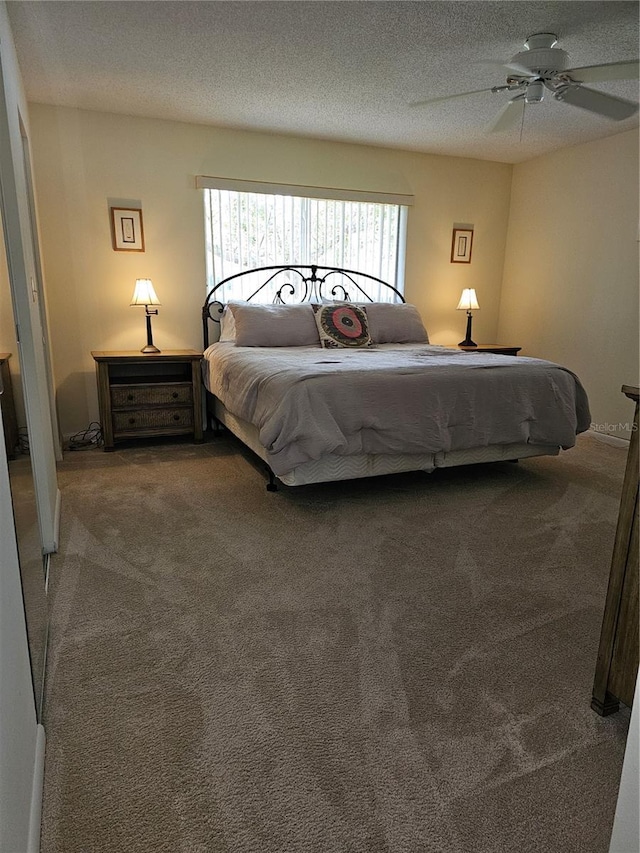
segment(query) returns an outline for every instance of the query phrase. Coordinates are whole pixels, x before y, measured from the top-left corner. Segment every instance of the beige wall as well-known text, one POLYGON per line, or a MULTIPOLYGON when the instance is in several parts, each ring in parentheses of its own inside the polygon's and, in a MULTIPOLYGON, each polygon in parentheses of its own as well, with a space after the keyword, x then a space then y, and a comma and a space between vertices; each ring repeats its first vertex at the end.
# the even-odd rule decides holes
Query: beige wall
POLYGON ((402 151, 176 123, 38 105, 30 105, 32 143, 59 410, 64 435, 85 427, 98 416, 92 349, 139 349, 145 341, 143 311, 128 307, 136 277, 151 277, 163 306, 153 322, 155 342, 162 348, 200 347, 200 312, 205 286, 203 211, 202 193, 193 187, 196 174, 413 194, 417 200, 409 215, 406 272, 406 296, 419 306, 434 343, 455 343, 464 337, 465 314, 455 311, 462 287, 475 286, 481 307, 473 323, 479 339, 493 340, 497 327, 512 169, 511 165, 426 155, 402 151), (142 202, 147 252, 130 254, 112 251, 108 217, 108 198, 142 202), (472 265, 449 263, 453 223, 472 223, 475 227, 472 265))
POLYGON ((606 423, 615 425, 612 434, 628 438, 629 432, 616 426, 632 421, 633 405, 620 392, 621 384, 638 384, 639 358, 639 289, 638 132, 632 131, 580 146, 564 149, 514 167, 510 217, 498 337, 522 345, 526 353, 562 363, 580 375, 590 399, 593 423, 603 429, 606 423))

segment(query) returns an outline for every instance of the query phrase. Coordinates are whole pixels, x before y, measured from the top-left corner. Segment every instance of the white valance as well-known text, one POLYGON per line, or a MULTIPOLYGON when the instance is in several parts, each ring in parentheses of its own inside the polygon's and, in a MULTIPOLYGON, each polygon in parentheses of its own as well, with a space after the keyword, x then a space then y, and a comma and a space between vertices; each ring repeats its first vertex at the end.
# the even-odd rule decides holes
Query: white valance
POLYGON ((281 184, 269 182, 261 182, 209 176, 196 176, 196 188, 203 189, 214 189, 311 198, 384 204, 390 204, 404 206, 410 206, 414 204, 414 196, 407 194, 374 192, 331 187, 314 187, 291 184, 281 184))

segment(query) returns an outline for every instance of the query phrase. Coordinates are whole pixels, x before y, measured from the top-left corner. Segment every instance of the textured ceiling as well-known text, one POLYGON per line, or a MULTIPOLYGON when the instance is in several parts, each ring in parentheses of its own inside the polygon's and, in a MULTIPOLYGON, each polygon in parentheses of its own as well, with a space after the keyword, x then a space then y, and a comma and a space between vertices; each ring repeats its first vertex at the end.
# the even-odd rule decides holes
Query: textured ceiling
MULTIPOLYGON (((414 101, 504 84, 506 70, 485 60, 506 61, 522 48, 525 37, 544 30, 556 33, 572 67, 634 59, 639 55, 638 2, 461 2, 401 2, 320 2, 223 1, 67 2, 7 2, 28 99, 35 102, 215 125, 341 140, 516 163, 560 147, 600 138, 637 126, 637 117, 617 123, 548 98, 526 108, 523 128, 490 134, 485 130, 510 95, 488 92, 429 106, 410 106, 414 101)), ((638 80, 589 85, 637 102, 638 80)))

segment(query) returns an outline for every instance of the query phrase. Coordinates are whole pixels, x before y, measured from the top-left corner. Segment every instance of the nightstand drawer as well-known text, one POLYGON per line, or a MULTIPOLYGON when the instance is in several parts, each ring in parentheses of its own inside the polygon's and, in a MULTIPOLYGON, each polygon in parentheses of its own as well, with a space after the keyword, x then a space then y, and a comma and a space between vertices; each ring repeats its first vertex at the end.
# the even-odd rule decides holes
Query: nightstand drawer
POLYGON ((191 383, 151 383, 147 384, 123 385, 111 385, 111 401, 113 409, 129 408, 136 408, 144 406, 192 405, 193 391, 191 383))
POLYGON ((193 414, 193 408, 152 408, 136 410, 118 411, 113 413, 113 428, 116 435, 147 430, 168 429, 174 430, 182 428, 192 430, 194 425, 193 414))

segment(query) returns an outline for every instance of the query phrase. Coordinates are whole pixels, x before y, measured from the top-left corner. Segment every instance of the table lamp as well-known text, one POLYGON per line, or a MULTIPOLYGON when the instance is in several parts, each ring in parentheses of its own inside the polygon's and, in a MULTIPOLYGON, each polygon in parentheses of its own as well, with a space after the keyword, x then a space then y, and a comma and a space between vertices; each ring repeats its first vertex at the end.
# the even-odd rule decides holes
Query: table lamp
POLYGON ((134 292, 130 306, 144 306, 145 310, 147 337, 147 345, 140 350, 144 353, 160 353, 160 350, 153 344, 151 320, 151 316, 159 314, 157 308, 153 310, 149 308, 150 304, 156 306, 161 305, 154 290, 151 280, 147 279, 137 279, 136 282, 134 292))
POLYGON ((476 343, 471 339, 472 325, 472 310, 478 310, 479 308, 474 288, 468 288, 463 290, 460 300, 457 306, 457 310, 467 310, 467 323, 465 340, 459 343, 459 346, 475 347, 476 343))

